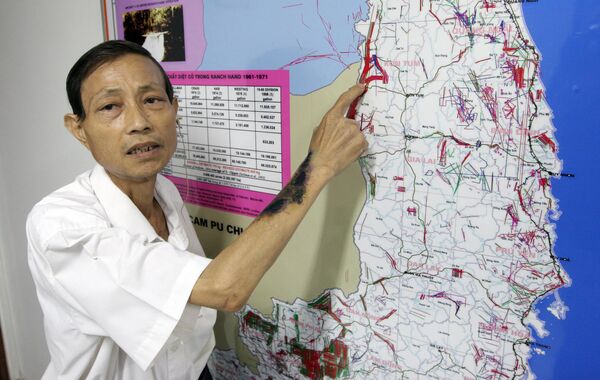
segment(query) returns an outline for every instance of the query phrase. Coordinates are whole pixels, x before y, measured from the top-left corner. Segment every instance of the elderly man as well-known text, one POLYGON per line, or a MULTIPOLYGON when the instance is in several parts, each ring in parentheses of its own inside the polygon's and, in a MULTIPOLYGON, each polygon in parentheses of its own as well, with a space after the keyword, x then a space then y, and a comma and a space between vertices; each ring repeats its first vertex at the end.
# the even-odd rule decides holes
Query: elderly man
POLYGON ((212 260, 205 257, 176 188, 159 174, 176 149, 176 119, 178 104, 167 76, 155 59, 140 46, 122 41, 109 41, 96 46, 82 56, 71 70, 67 79, 68 96, 73 112, 64 116, 64 124, 74 137, 90 151, 97 163, 95 168, 77 177, 74 182, 50 194, 35 206, 28 217, 29 262, 44 315, 46 336, 51 358, 43 379, 186 379, 211 378, 205 367, 214 345, 213 326, 217 310, 236 311, 244 305, 262 277, 276 259, 324 186, 364 151, 366 143, 355 122, 345 118, 346 108, 366 90, 361 84, 345 92, 314 131, 308 155, 288 185, 242 235, 212 260))

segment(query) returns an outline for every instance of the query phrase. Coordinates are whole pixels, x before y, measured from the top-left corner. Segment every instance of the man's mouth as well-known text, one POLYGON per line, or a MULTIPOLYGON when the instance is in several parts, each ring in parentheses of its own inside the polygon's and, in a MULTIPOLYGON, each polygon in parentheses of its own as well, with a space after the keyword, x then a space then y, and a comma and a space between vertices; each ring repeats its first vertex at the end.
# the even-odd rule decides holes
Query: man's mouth
POLYGON ((160 147, 160 145, 159 144, 151 143, 148 143, 144 144, 139 144, 134 146, 127 151, 127 155, 135 155, 144 153, 152 151, 160 147))

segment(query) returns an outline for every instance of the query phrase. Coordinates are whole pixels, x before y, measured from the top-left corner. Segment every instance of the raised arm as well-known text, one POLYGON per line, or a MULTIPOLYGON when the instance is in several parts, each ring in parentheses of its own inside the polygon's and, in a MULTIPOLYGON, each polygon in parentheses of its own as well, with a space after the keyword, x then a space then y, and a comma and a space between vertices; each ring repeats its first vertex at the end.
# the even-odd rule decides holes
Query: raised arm
POLYGON ((278 257, 321 191, 330 180, 358 158, 366 148, 367 144, 355 121, 345 117, 346 111, 352 102, 364 92, 364 85, 355 85, 342 94, 335 104, 325 115, 320 124, 313 133, 308 155, 288 184, 262 213, 233 243, 222 251, 201 274, 192 291, 190 298, 191 303, 227 311, 237 311, 245 304, 260 280, 278 257))

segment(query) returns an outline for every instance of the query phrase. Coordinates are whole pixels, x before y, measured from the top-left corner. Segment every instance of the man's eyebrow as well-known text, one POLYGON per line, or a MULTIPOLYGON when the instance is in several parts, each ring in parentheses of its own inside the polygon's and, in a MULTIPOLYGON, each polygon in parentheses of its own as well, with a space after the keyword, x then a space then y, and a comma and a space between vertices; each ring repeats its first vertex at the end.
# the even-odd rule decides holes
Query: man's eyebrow
POLYGON ((145 92, 159 89, 160 90, 164 90, 164 86, 162 84, 158 84, 158 83, 153 82, 151 83, 139 86, 137 90, 139 92, 145 92))
POLYGON ((98 98, 106 97, 120 94, 122 92, 121 89, 117 88, 106 88, 108 89, 103 89, 99 92, 92 96, 91 100, 92 102, 96 100, 98 98))
MULTIPOLYGON (((91 97, 90 101, 93 102, 102 98, 121 94, 122 90, 119 88, 105 88, 91 97)), ((142 93, 155 90, 165 90, 162 84, 151 82, 152 83, 145 84, 138 87, 137 92, 142 93)))

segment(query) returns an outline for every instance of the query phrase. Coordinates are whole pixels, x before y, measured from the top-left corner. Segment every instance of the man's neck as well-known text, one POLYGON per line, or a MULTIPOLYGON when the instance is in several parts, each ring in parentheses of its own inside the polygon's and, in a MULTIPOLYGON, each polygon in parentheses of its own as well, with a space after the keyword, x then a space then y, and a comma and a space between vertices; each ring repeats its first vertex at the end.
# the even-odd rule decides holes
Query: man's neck
POLYGON ((147 219, 150 219, 155 210, 154 199, 154 191, 156 180, 156 176, 151 177, 144 181, 134 182, 124 180, 108 172, 107 173, 114 184, 131 200, 147 219))
POLYGON ((156 175, 145 181, 134 182, 123 180, 107 172, 113 182, 135 205, 146 218, 153 227, 156 233, 166 241, 169 234, 165 217, 163 211, 158 202, 154 197, 154 192, 156 180, 156 175))

